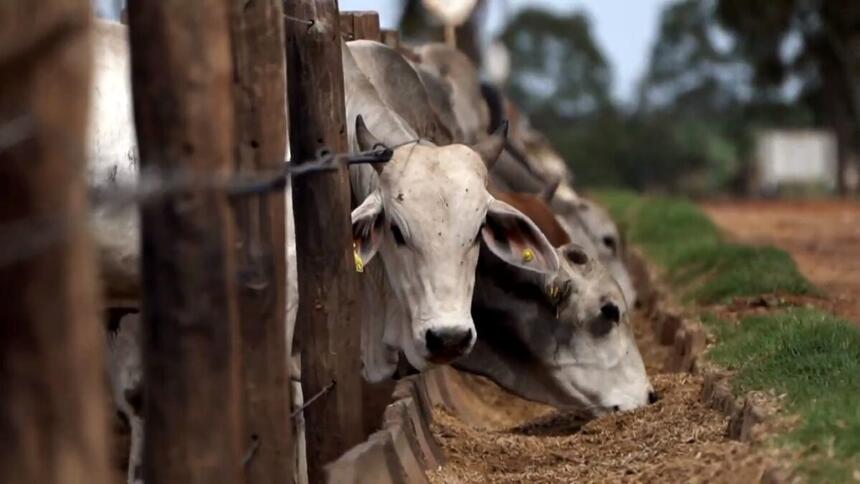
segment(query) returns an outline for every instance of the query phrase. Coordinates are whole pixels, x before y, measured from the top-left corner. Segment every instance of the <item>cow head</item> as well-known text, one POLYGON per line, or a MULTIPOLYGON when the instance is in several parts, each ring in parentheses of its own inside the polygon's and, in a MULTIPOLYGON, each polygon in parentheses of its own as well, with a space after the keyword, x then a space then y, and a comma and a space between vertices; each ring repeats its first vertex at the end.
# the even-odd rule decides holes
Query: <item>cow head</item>
MULTIPOLYGON (((408 144, 395 149, 392 158, 380 172, 378 187, 352 213, 354 241, 358 266, 368 264, 378 252, 382 258, 390 285, 407 316, 399 326, 385 328, 385 339, 388 344, 403 352, 414 367, 420 370, 431 364, 447 363, 469 352, 477 338, 470 312, 479 247, 483 245, 505 263, 533 273, 555 273, 559 264, 557 255, 540 230, 524 215, 510 206, 493 198, 487 191, 487 169, 502 149, 505 134, 503 130, 472 146, 452 145, 442 147, 421 143, 408 144)), ((356 122, 356 139, 361 149, 369 149, 378 143, 359 116, 356 122)))
POLYGON ((569 244, 559 249, 563 268, 549 286, 549 293, 555 296, 559 324, 555 332, 557 349, 552 361, 554 378, 572 401, 584 403, 587 408, 598 414, 606 411, 634 409, 648 403, 654 396, 633 333, 623 292, 610 271, 576 244, 569 244))
POLYGON ((585 410, 596 415, 618 410, 629 410, 645 405, 656 398, 648 378, 632 332, 626 304, 618 286, 602 265, 578 245, 571 243, 558 249, 561 266, 557 274, 542 280, 521 275, 481 258, 473 312, 480 337, 472 353, 455 364, 462 369, 487 376, 509 390, 525 398, 572 410, 585 410))
POLYGON ((574 193, 574 197, 566 197, 561 194, 557 193, 551 203, 553 207, 568 226, 580 226, 589 237, 600 261, 608 270, 612 277, 618 282, 627 303, 631 305, 635 303, 637 296, 631 277, 624 263, 623 243, 617 226, 607 211, 599 205, 574 193))

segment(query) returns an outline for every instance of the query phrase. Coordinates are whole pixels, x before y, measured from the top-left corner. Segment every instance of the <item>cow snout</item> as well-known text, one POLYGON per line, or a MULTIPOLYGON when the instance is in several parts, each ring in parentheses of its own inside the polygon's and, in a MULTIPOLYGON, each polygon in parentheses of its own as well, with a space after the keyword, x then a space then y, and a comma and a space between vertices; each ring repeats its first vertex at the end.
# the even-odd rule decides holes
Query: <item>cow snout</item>
POLYGON ((648 393, 648 404, 653 404, 657 402, 660 398, 659 394, 655 391, 651 389, 648 393))
POLYGON ((434 363, 441 364, 447 363, 465 354, 469 349, 473 342, 474 332, 470 329, 430 329, 425 332, 425 344, 430 357, 428 359, 434 363))
POLYGON ((605 302, 601 307, 601 315, 609 321, 617 324, 620 320, 621 315, 620 310, 618 306, 612 302, 605 302))

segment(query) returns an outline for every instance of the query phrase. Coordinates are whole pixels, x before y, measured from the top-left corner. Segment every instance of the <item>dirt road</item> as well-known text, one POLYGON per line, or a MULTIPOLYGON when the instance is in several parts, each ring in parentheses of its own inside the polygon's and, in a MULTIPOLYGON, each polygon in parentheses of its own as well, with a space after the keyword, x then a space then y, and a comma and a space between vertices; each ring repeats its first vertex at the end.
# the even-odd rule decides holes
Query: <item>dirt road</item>
POLYGON ((746 243, 759 244, 769 244, 782 248, 791 254, 803 274, 823 291, 826 300, 821 304, 824 308, 852 321, 860 322, 860 204, 856 201, 834 200, 810 200, 806 201, 745 201, 715 202, 703 204, 704 211, 732 238, 746 243))

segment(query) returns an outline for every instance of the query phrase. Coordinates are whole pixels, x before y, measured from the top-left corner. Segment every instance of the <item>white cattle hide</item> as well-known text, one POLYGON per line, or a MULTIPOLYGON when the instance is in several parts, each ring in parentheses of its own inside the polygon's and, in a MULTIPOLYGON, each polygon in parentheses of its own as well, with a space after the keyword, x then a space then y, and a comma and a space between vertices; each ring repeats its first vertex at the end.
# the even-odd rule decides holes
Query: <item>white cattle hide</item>
POLYGON ((558 249, 562 266, 555 275, 541 279, 500 264, 490 253, 482 252, 473 307, 473 313, 480 337, 473 352, 454 363, 458 368, 486 376, 514 393, 526 398, 565 409, 585 411, 596 416, 615 411, 631 410, 651 402, 657 397, 650 384, 630 324, 627 305, 619 288, 600 263, 575 244, 569 244, 558 249))
MULTIPOLYGON (((350 134, 350 149, 368 149, 380 142, 396 148, 392 159, 378 172, 367 165, 352 168, 353 195, 362 203, 352 213, 357 258, 365 265, 379 250, 393 297, 403 311, 385 311, 391 317, 401 317, 400 321, 384 321, 382 355, 365 355, 365 375, 373 379, 391 374, 395 369, 397 352, 403 352, 411 364, 420 370, 432 363, 445 363, 468 352, 474 343, 475 333, 469 310, 471 301, 479 246, 481 241, 508 263, 539 272, 555 271, 557 256, 543 235, 528 218, 509 206, 492 198, 487 191, 487 165, 493 162, 501 150, 503 138, 498 135, 471 147, 463 145, 437 146, 428 141, 417 141, 420 136, 389 104, 402 104, 398 91, 411 92, 423 89, 417 76, 408 76, 392 81, 382 73, 394 70, 389 63, 402 63, 397 69, 408 67, 407 62, 384 45, 367 41, 353 41, 344 50, 344 69, 348 126, 357 126, 350 134), (356 63, 355 52, 364 62, 356 63), (383 366, 369 369, 371 363, 383 366), (409 81, 417 86, 404 86, 409 81)), ((433 111, 426 96, 409 101, 429 104, 419 108, 425 112, 433 111)))

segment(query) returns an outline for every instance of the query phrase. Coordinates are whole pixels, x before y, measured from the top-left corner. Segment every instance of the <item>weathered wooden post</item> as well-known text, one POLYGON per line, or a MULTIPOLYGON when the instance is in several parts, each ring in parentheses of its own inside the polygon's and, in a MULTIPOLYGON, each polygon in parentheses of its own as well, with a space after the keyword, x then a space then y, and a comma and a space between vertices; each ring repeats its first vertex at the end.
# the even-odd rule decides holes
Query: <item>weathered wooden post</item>
MULTIPOLYGON (((365 438, 380 428, 387 405, 391 403, 395 382, 392 380, 374 384, 362 380, 362 433, 365 438)), ((377 263, 367 266, 359 277, 361 282, 358 291, 360 301, 372 310, 359 313, 359 324, 364 325, 369 324, 367 318, 382 317, 386 310, 386 303, 378 289, 386 284, 385 275, 382 265, 377 263)), ((348 31, 351 39, 357 40, 361 39, 380 41, 382 36, 379 25, 379 17, 377 12, 369 11, 343 11, 340 16, 342 32, 348 31)), ((361 200, 351 200, 356 205, 361 200)), ((369 336, 362 333, 363 338, 369 336)))
POLYGON ((392 48, 397 49, 400 45, 400 36, 399 32, 395 30, 383 29, 381 32, 381 41, 385 44, 392 48))
POLYGON ((108 422, 104 382, 103 344, 95 261, 87 232, 87 199, 84 183, 85 139, 91 60, 90 33, 90 6, 88 0, 45 0, 25 7, 18 2, 0 2, 0 235, 0 417, 0 483, 108 483, 108 422))
POLYGON ((373 11, 345 11, 340 13, 340 18, 341 32, 346 40, 352 40, 361 39, 377 41, 381 41, 381 34, 379 24, 379 16, 377 12, 373 11))
MULTIPOLYGON (((244 447, 240 444, 239 357, 233 226, 225 192, 201 186, 141 208, 145 381, 145 424, 144 481, 154 483, 243 483, 240 462, 244 447)), ((190 180, 209 180, 231 174, 233 154, 233 107, 231 97, 231 65, 228 3, 224 0, 131 0, 128 7, 135 117, 142 171, 181 175, 190 180)))
MULTIPOLYGON (((347 171, 343 167, 337 171, 303 175, 292 180, 298 265, 299 299, 295 345, 301 352, 303 394, 308 401, 333 381, 337 383, 331 392, 316 400, 304 410, 307 432, 308 473, 310 482, 324 481, 323 466, 361 440, 362 415, 360 363, 360 326, 357 317, 356 291, 350 218, 350 192, 347 171)), ((335 152, 344 152, 347 148, 347 138, 338 8, 336 0, 292 0, 285 3, 290 147, 293 163, 299 163, 313 158, 319 149, 325 147, 335 152)))
MULTIPOLYGON (((286 314, 285 205, 284 192, 234 200, 233 207, 237 228, 237 283, 239 291, 239 321, 242 337, 242 399, 244 444, 259 448, 244 468, 248 483, 288 483, 292 478, 291 429, 286 314)), ((233 92, 235 127, 235 162, 237 172, 272 171, 281 167, 286 155, 286 87, 282 0, 262 0, 250 3, 245 0, 231 0, 231 32, 234 69, 233 92)))

